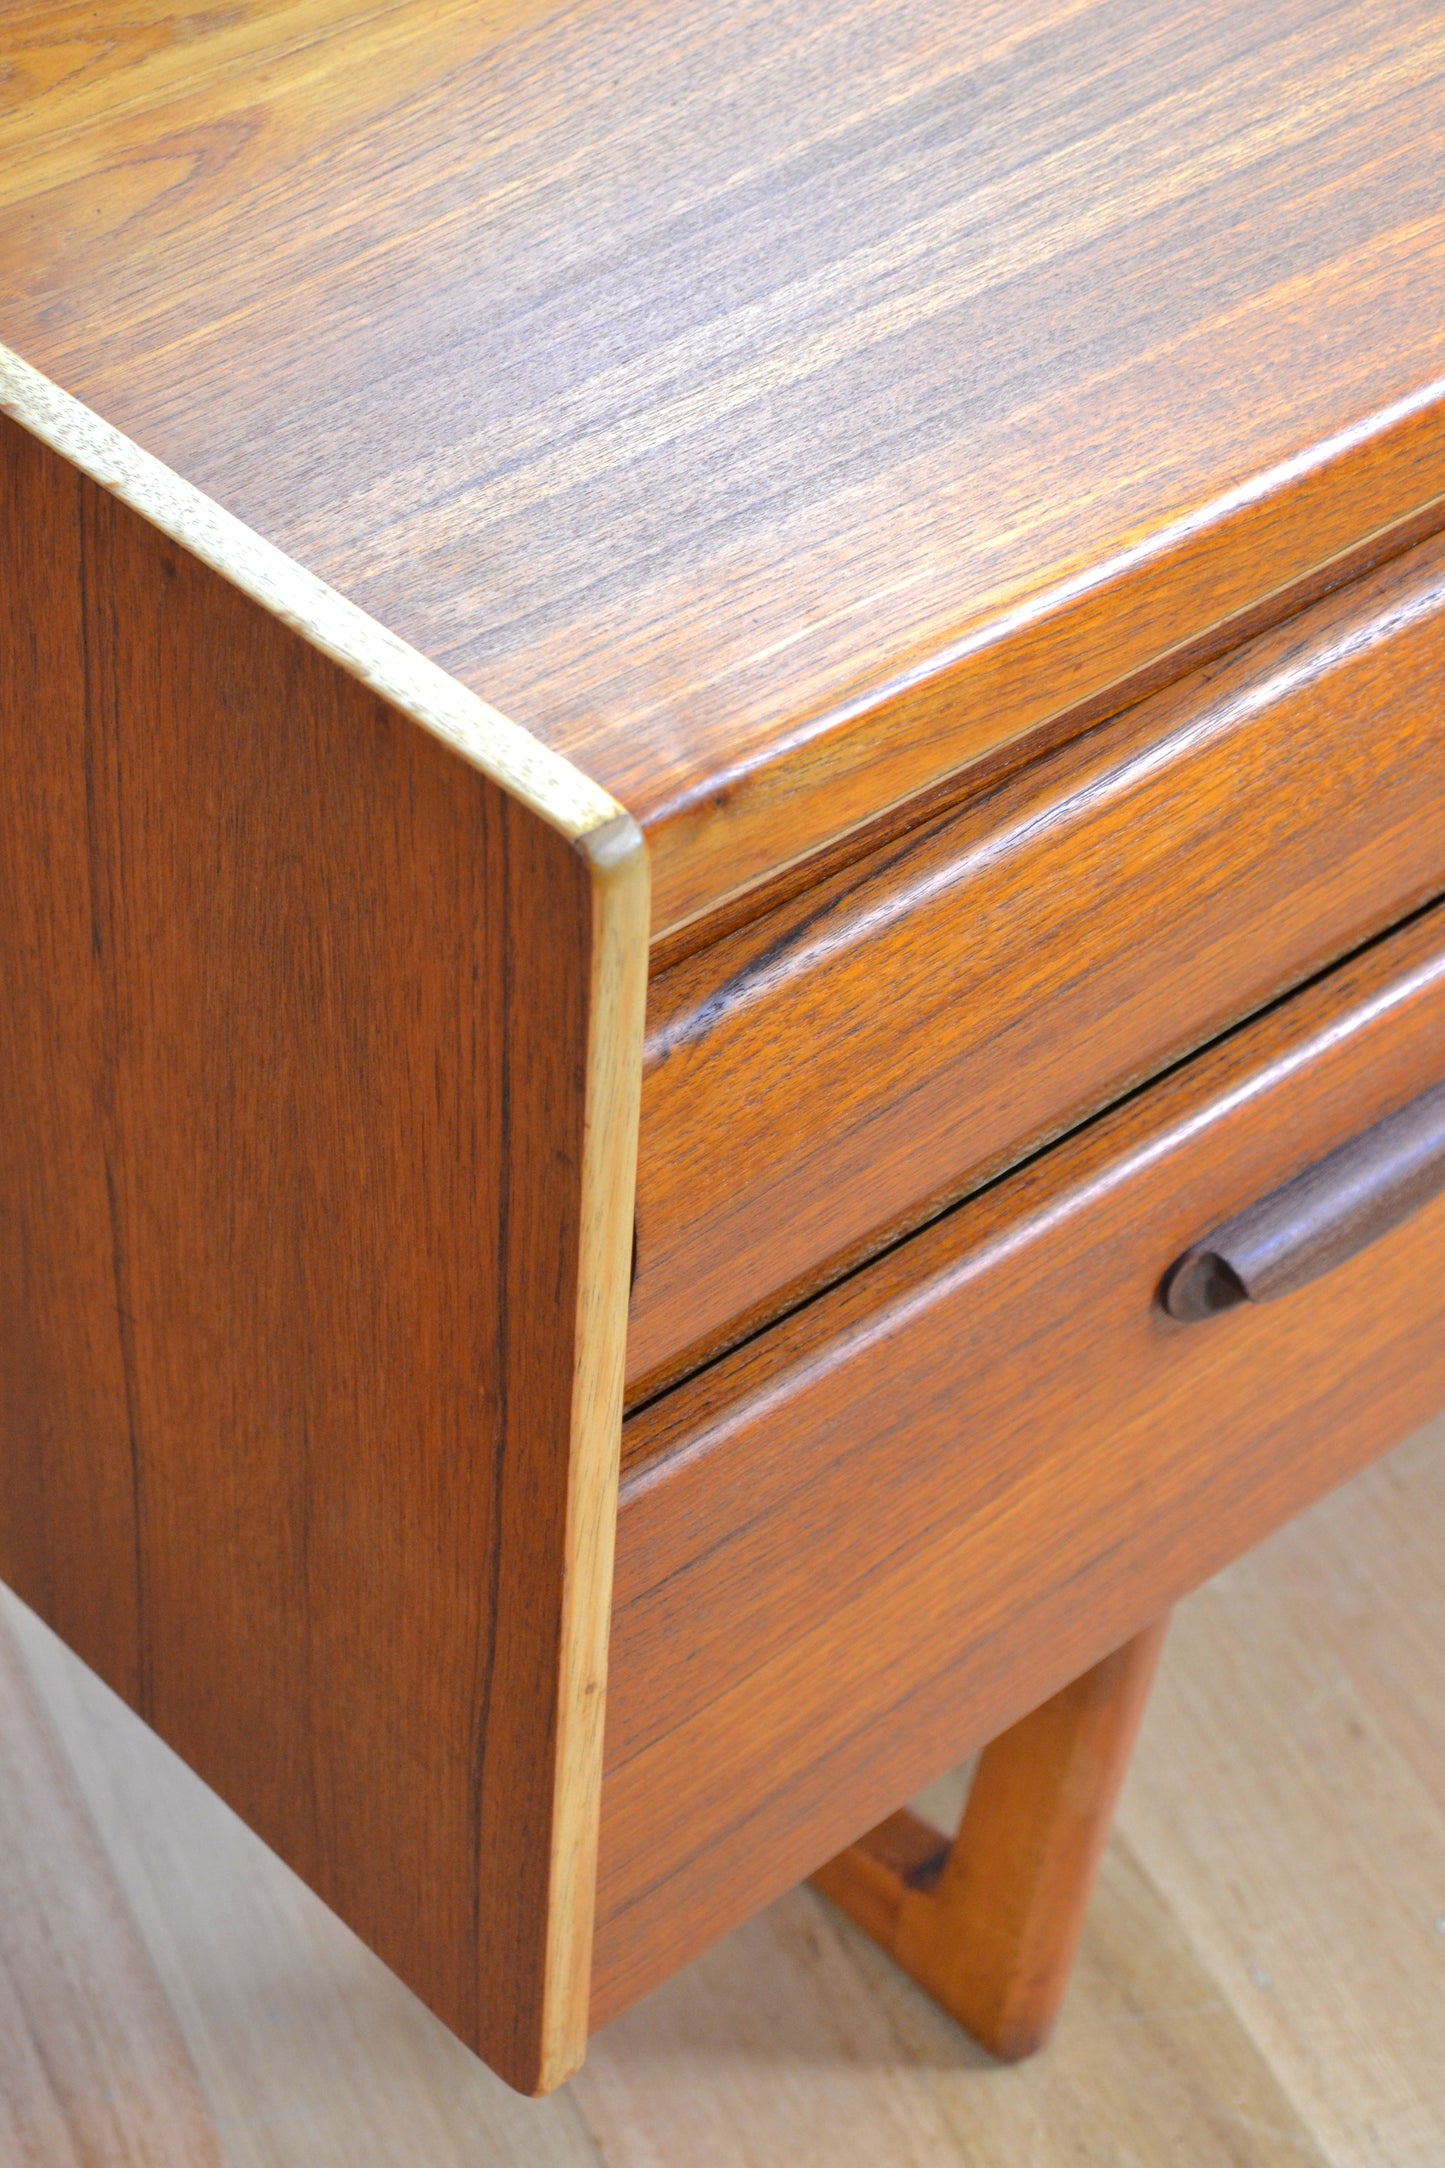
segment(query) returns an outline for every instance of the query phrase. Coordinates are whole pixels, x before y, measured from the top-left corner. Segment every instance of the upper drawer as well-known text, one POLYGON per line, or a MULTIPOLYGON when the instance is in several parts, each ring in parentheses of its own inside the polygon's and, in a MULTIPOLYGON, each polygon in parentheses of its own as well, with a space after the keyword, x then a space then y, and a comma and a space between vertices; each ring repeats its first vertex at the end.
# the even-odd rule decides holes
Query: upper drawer
POLYGON ((660 976, 652 989, 644 1082, 628 1377, 633 1400, 1229 1025, 1445 887, 1445 540, 1437 538, 1013 779, 660 976))

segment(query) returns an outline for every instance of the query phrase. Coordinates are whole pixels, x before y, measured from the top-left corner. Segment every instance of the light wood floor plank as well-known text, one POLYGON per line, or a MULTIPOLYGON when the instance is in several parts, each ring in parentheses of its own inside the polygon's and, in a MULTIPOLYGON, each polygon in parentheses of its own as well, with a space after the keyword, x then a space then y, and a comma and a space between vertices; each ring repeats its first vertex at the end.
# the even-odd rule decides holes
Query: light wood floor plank
POLYGON ((1445 1422, 1418 1433, 1303 1522, 1281 1534, 1270 1548, 1267 1569, 1281 1598, 1310 1634, 1320 1637, 1366 1699, 1373 1714, 1445 1810, 1445 1422))
POLYGON ((0 2162, 16 2168, 220 2168, 222 2155, 194 2069, 147 1955, 4 1622, 0 1619, 0 2162))
MULTIPOLYGON (((1329 2160, 1340 2168, 1438 2168, 1445 2155, 1445 1812, 1419 1767, 1431 1729, 1445 1751, 1440 1655, 1445 1646, 1445 1588, 1405 1572, 1394 1595, 1392 1563, 1413 1546, 1390 1540, 1368 1501, 1394 1481, 1377 1472, 1328 1501, 1180 1608, 1118 1822, 1329 2160), (1357 1650, 1344 1659, 1365 1567, 1341 1576, 1336 1565, 1353 1548, 1374 1550, 1378 1654, 1371 1668, 1357 1650), (1379 1682, 1390 1675, 1410 1685, 1387 1697, 1379 1682), (1421 1742, 1415 1758, 1400 1743, 1404 1732, 1421 1742)), ((1438 1524, 1445 1425, 1405 1447, 1400 1476, 1422 1528, 1438 1524)))

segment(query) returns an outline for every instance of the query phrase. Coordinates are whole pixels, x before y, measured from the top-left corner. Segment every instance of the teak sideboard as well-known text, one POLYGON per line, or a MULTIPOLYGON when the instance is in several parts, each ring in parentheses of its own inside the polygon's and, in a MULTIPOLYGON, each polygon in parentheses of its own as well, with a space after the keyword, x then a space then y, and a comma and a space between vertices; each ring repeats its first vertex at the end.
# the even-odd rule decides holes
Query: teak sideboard
POLYGON ((1445 20, 1434 0, 1103 5, 1097 0, 734 0, 372 0, 0 7, 0 1572, 497 2071, 529 2092, 565 2078, 597 2026, 800 1877, 818 1882, 998 2054, 1023 2054, 1048 2031, 1170 1604, 1445 1402, 1445 20), (904 1802, 983 1746, 964 1824, 952 1843, 904 1802))

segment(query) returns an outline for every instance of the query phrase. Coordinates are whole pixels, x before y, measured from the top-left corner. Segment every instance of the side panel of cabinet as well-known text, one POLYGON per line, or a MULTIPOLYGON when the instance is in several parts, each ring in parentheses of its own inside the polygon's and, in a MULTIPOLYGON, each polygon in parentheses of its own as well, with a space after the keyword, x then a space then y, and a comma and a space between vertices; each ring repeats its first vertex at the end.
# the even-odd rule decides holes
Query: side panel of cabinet
POLYGON ((13 420, 0 423, 0 1572, 466 2040, 525 2090, 553 2084, 581 2054, 590 1948, 603 1667, 609 1599, 646 885, 635 829, 570 838, 13 420))

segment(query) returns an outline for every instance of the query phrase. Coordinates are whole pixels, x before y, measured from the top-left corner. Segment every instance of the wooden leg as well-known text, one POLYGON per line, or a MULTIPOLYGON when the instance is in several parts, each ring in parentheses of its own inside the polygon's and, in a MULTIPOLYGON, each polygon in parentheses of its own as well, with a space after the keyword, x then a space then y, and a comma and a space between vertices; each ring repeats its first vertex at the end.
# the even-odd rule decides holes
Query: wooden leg
POLYGON ((1100 1857, 1167 1625, 1167 1615, 988 1745, 980 1759, 959 1832, 952 1842, 908 1810, 895 1814, 813 1876, 814 1884, 889 1952, 898 1964, 993 2055, 1016 2061, 1041 2046, 1052 2028, 1064 1992, 1100 1857))

